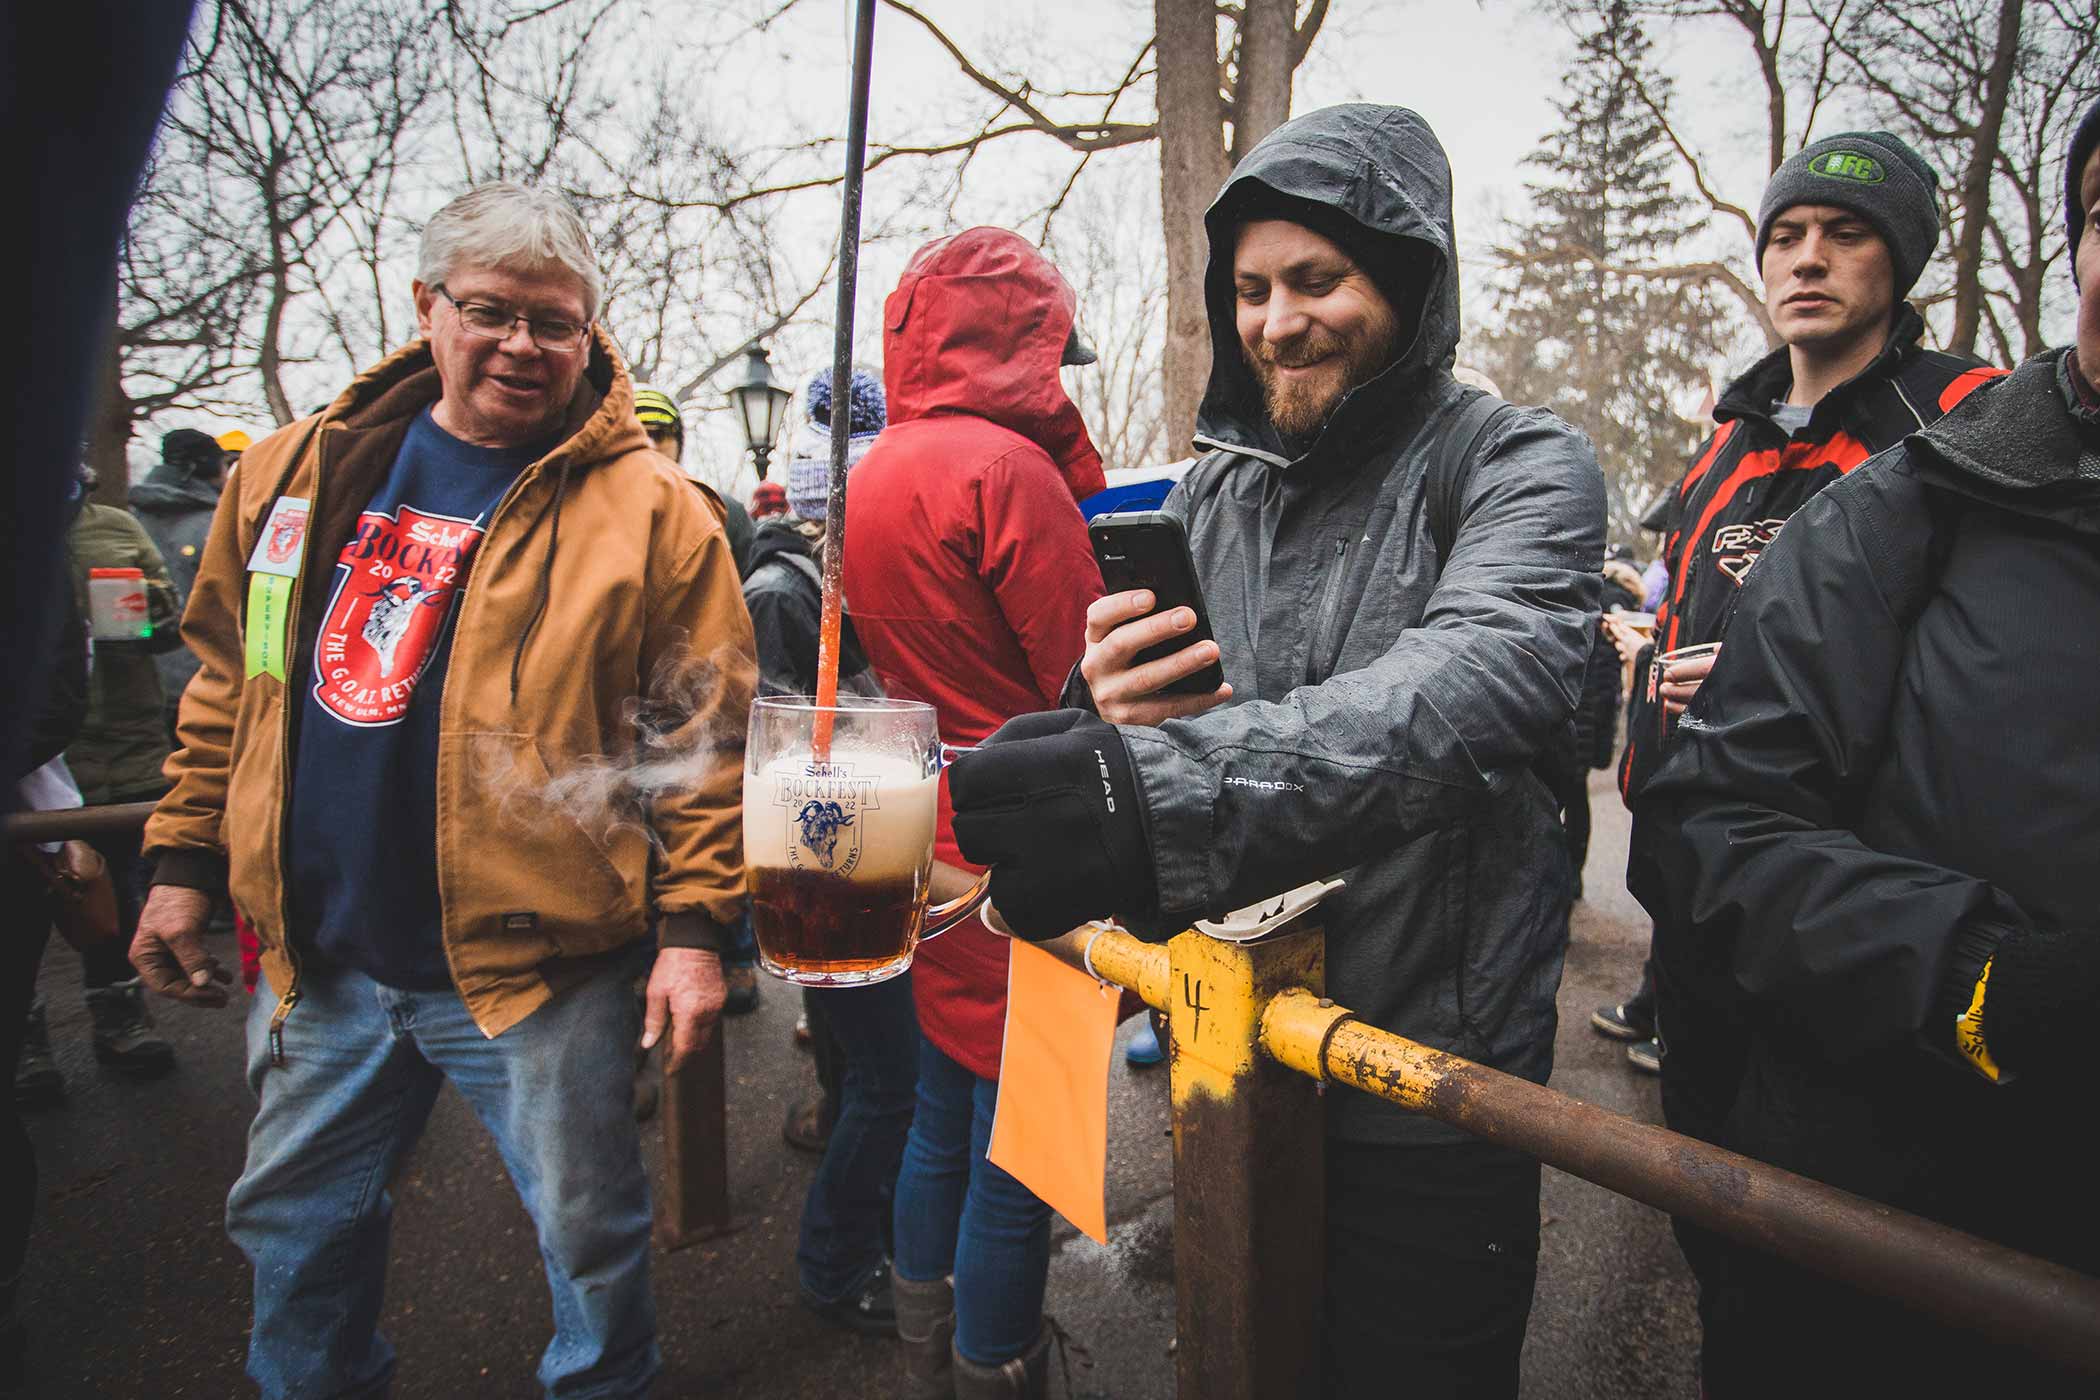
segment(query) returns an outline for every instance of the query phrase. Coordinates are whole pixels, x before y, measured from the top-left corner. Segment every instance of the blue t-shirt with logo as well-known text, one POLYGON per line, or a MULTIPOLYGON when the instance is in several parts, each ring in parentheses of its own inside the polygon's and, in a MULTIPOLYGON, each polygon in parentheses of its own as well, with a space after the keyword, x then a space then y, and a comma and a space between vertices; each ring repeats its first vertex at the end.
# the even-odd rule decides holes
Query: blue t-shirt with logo
POLYGON ((328 963, 353 968, 388 986, 421 991, 453 985, 441 941, 436 859, 435 797, 440 705, 459 590, 490 515, 523 468, 547 451, 546 445, 494 450, 463 442, 438 427, 427 408, 411 426, 386 477, 339 554, 310 673, 304 677, 288 826, 289 916, 297 934, 328 963))

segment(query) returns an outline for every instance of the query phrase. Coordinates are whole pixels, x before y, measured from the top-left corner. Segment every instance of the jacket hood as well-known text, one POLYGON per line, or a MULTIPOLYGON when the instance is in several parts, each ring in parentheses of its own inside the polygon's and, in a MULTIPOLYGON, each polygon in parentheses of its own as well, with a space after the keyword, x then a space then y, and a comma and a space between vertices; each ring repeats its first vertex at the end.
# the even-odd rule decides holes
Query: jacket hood
MULTIPOLYGON (((560 443, 541 462, 542 467, 579 472, 651 445, 635 413, 634 386, 623 360, 604 329, 593 325, 587 363, 559 429, 560 443)), ((419 340, 388 356, 352 381, 324 411, 324 418, 360 429, 379 426, 391 420, 412 416, 441 398, 441 386, 428 341, 419 340)))
POLYGON ((186 476, 178 480, 159 479, 160 467, 156 467, 146 480, 131 488, 128 495, 128 504, 136 511, 152 514, 175 514, 197 510, 210 511, 216 508, 221 488, 186 476))
MULTIPOLYGON (((1771 420, 1772 405, 1792 391, 1792 370, 1789 348, 1780 345, 1723 389, 1712 416, 1717 423, 1744 417, 1771 420)), ((1894 314, 1887 340, 1875 358, 1852 378, 1828 391, 1812 408, 1811 423, 1839 412, 1858 387, 1892 376, 1904 361, 1917 352, 1926 328, 1920 313, 1909 303, 1901 303, 1894 314)))
POLYGON ((1053 265, 1033 246, 1012 231, 979 226, 931 243, 916 252, 884 307, 884 375, 890 425, 946 414, 966 414, 987 420, 1035 442, 1055 461, 1076 500, 1105 487, 1100 457, 1059 376, 1060 361, 1076 315, 1076 295, 1053 265))
POLYGON ((1921 479, 1961 495, 2088 534, 2100 535, 2100 429, 2080 422, 2073 409, 2063 350, 2047 351, 2026 361, 2011 373, 1970 393, 1937 421, 1907 439, 1921 479))
POLYGON ((1291 202, 1320 206, 1322 224, 1339 215, 1369 239, 1393 240, 1391 265, 1411 270, 1395 309, 1404 328, 1414 318, 1414 336, 1389 369, 1345 395, 1319 436, 1335 434, 1425 376, 1448 376, 1460 334, 1459 284, 1451 210, 1451 178, 1447 155, 1425 120, 1407 108, 1347 103, 1310 113, 1278 126, 1241 161, 1205 215, 1210 252, 1205 278, 1205 297, 1212 342, 1212 370, 1198 416, 1198 443, 1257 455, 1282 466, 1292 459, 1268 417, 1259 385, 1245 361, 1236 330, 1232 266, 1238 226, 1252 218, 1290 218, 1291 202))
POLYGON ((809 543, 795 527, 776 518, 758 524, 752 539, 745 576, 750 577, 764 564, 782 556, 814 558, 814 553, 809 543))

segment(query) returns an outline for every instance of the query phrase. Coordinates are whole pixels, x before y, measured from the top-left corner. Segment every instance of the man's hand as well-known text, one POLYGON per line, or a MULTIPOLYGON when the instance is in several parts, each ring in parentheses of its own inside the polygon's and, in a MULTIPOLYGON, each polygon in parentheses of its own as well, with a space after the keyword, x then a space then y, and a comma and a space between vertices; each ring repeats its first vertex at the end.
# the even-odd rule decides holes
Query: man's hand
POLYGON ((647 1051, 661 1039, 668 1025, 670 1037, 664 1064, 665 1074, 676 1072, 688 1055, 704 1047, 720 1016, 727 995, 719 955, 711 951, 689 948, 664 948, 659 951, 647 986, 645 1020, 641 1049, 647 1051))
POLYGON ((1613 645, 1622 663, 1629 664, 1636 659, 1641 649, 1647 644, 1648 638, 1639 630, 1607 613, 1600 618, 1600 626, 1613 645))
POLYGON ((948 773, 956 839, 964 858, 992 868, 991 901, 1012 931, 1031 941, 1058 936, 1091 918, 1112 914, 1147 915, 1156 902, 1153 862, 1132 765, 1120 733, 1090 713, 1074 709, 1024 715, 1008 721, 977 750, 959 757, 948 773))
POLYGON ((201 935, 209 916, 212 900, 206 891, 175 885, 157 885, 152 888, 140 915, 128 957, 146 985, 157 994, 198 1006, 217 1007, 225 1005, 230 974, 204 948, 201 935))
POLYGON ((1090 688, 1097 712, 1112 724, 1155 725, 1166 720, 1202 714, 1231 698, 1232 686, 1224 683, 1208 695, 1162 695, 1161 688, 1220 660, 1218 644, 1206 640, 1141 665, 1134 663, 1138 652, 1181 636, 1196 626, 1194 610, 1182 606, 1159 616, 1149 616, 1157 598, 1147 589, 1103 596, 1088 607, 1085 648, 1079 668, 1090 688))
POLYGON ((1691 657, 1668 661, 1663 664, 1659 694, 1663 701, 1666 714, 1673 719, 1683 713, 1712 669, 1720 653, 1717 646, 1713 651, 1691 657))

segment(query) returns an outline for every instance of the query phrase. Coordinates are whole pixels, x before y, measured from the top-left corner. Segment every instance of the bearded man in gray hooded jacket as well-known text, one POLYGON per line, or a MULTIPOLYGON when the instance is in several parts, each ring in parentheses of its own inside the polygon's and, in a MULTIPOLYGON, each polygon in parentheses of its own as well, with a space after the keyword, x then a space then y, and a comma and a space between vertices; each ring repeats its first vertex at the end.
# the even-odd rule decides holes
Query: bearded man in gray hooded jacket
MULTIPOLYGON (((1604 489, 1590 446, 1550 412, 1510 407, 1452 380, 1460 305, 1448 159, 1427 124, 1407 109, 1359 104, 1324 109, 1279 126, 1242 161, 1206 215, 1211 253, 1205 284, 1214 355, 1196 443, 1208 451, 1164 503, 1185 524, 1215 639, 1141 665, 1135 654, 1192 629, 1186 608, 1155 616, 1144 591, 1106 596, 1090 609, 1086 652, 1061 711, 1015 719, 951 772, 956 832, 966 857, 993 867, 992 899, 1026 938, 1046 938, 1103 915, 1164 934, 1325 876, 1347 881, 1323 903, 1329 993, 1369 1022, 1537 1082, 1549 1075, 1572 881, 1552 796, 1536 771, 1570 725, 1598 616, 1604 489), (1226 682, 1210 695, 1168 695, 1163 685, 1220 661, 1226 682)), ((1326 1392, 1385 1393, 1400 1376, 1418 1396, 1514 1396, 1538 1248, 1538 1163, 1362 1094, 1327 1098, 1326 1392)))

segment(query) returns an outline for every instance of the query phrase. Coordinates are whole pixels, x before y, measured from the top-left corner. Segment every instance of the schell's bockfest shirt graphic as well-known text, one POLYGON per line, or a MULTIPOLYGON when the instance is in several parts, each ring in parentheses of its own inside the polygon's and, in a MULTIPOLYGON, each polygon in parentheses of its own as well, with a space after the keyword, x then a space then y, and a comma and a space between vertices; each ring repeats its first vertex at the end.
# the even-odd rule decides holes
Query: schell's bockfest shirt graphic
POLYGON ((388 986, 440 990, 452 984, 440 936, 436 789, 442 751, 440 718, 460 615, 475 583, 500 561, 481 547, 519 475, 554 444, 492 450, 444 433, 427 409, 412 422, 384 480, 366 499, 348 537, 315 547, 334 552, 325 614, 315 640, 297 733, 288 835, 291 915, 297 934, 328 963, 355 969, 388 986))
POLYGON ((482 534, 482 521, 432 514, 403 504, 392 513, 366 510, 338 557, 337 581, 315 651, 315 699, 338 720, 357 726, 395 725, 407 714, 414 691, 436 648, 467 565, 482 534))

